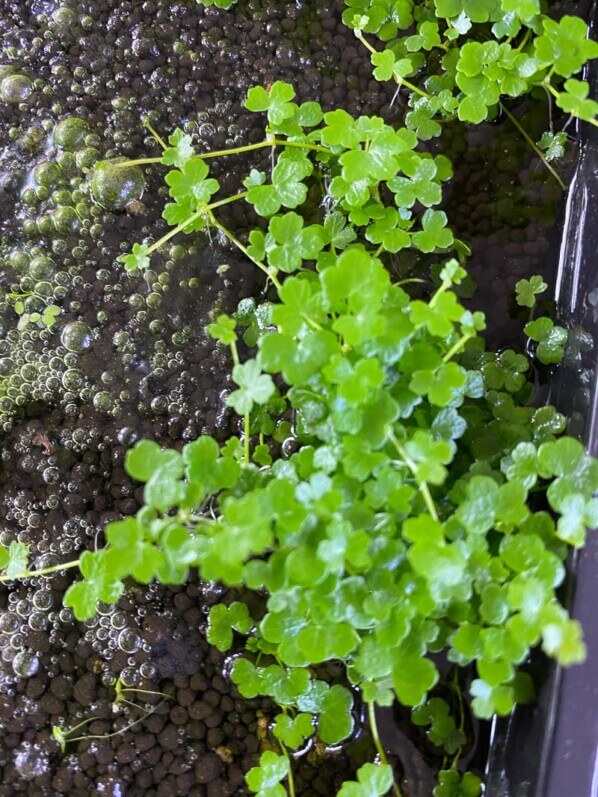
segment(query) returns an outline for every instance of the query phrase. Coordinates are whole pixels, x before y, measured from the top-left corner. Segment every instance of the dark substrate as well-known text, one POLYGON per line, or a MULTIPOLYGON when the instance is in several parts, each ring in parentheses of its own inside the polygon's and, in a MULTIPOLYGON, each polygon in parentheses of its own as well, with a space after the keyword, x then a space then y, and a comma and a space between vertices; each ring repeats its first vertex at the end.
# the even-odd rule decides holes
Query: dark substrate
MULTIPOLYGON (((107 522, 138 510, 142 491, 124 474, 125 450, 144 436, 175 447, 205 432, 225 438, 234 423, 222 400, 230 385, 227 359, 204 337, 203 328, 215 305, 231 311, 241 297, 260 296, 261 287, 252 270, 218 240, 187 238, 156 262, 147 280, 125 276, 115 257, 146 235, 156 238, 166 227, 159 217, 164 198, 160 172, 148 170, 142 202, 122 213, 93 213, 74 228, 49 229, 32 221, 53 214, 65 197, 26 198, 23 192, 35 164, 58 158, 49 136, 56 122, 71 115, 86 120, 89 130, 86 146, 107 157, 156 155, 156 145, 139 121, 146 113, 161 134, 185 123, 202 150, 259 141, 263 120, 242 110, 243 99, 249 86, 281 79, 293 82, 301 100, 318 99, 329 109, 338 105, 355 114, 376 112, 391 120, 401 115, 401 100, 391 107, 392 88, 373 81, 367 55, 339 21, 341 3, 241 1, 236 11, 226 12, 165 0, 50 3, 43 0, 0 1, 0 38, 8 55, 1 60, 33 79, 33 92, 21 105, 0 105, 0 284, 7 287, 19 280, 14 251, 54 261, 50 281, 65 324, 81 324, 74 352, 55 333, 13 332, 17 318, 5 308, 0 351, 24 377, 22 406, 5 414, 0 473, 0 542, 18 539, 30 545, 38 567, 69 560, 100 541, 107 522)), ((245 793, 243 775, 255 762, 272 708, 265 702, 241 700, 226 677, 226 660, 205 641, 205 618, 210 605, 224 597, 218 588, 193 581, 177 589, 131 587, 117 607, 104 607, 96 620, 78 625, 61 603, 70 573, 0 591, 0 795, 204 795, 211 797, 245 793), (166 693, 171 699, 148 701, 152 714, 121 735, 70 744, 64 756, 50 734, 52 726, 70 727, 89 717, 97 718, 81 732, 104 736, 141 717, 142 711, 112 712, 116 676, 140 687, 166 693)), ((562 195, 509 122, 471 132, 453 125, 443 136, 459 171, 448 192, 447 213, 458 235, 472 243, 481 296, 501 346, 515 338, 508 315, 509 298, 518 277, 548 270, 562 195)), ((330 795, 371 751, 365 736, 341 753, 308 752, 296 763, 298 795, 330 795)), ((235 193, 249 160, 214 165, 225 192, 235 193)), ((60 189, 77 191, 77 165, 62 157, 60 189)), ((541 130, 545 120, 539 105, 517 109, 531 130, 541 130)), ((226 221, 239 229, 252 222, 236 207, 226 221)))

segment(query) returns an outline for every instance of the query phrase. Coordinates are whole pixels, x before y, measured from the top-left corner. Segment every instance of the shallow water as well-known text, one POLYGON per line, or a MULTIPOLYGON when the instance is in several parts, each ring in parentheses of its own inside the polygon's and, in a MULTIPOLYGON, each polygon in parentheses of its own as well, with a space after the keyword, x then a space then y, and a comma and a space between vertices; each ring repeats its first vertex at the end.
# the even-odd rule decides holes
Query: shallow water
MULTIPOLYGON (((196 236, 176 242, 145 277, 129 278, 115 259, 143 236, 157 237, 166 226, 158 219, 165 194, 159 170, 145 171, 145 191, 123 211, 110 213, 90 204, 87 172, 98 158, 155 156, 156 144, 139 121, 145 113, 162 136, 184 123, 201 148, 220 148, 259 140, 262 122, 242 109, 242 99, 250 85, 284 79, 294 83, 301 99, 319 98, 328 109, 340 104, 354 114, 377 112, 391 120, 400 117, 401 101, 390 106, 393 91, 372 80, 367 55, 339 22, 338 6, 323 2, 282 3, 250 0, 231 14, 164 0, 55 3, 36 1, 1 3, 0 38, 6 46, 2 62, 32 79, 33 90, 22 104, 3 105, 0 117, 0 285, 11 291, 50 291, 62 313, 55 329, 14 331, 18 320, 9 301, 1 307, 0 368, 17 377, 12 394, 0 395, 0 419, 5 426, 0 475, 0 540, 18 539, 33 546, 38 566, 50 566, 96 544, 107 521, 137 510, 141 491, 123 472, 125 450, 142 436, 175 446, 206 432, 226 437, 233 422, 221 399, 230 385, 227 359, 204 337, 203 328, 213 308, 232 309, 240 297, 260 296, 261 286, 251 269, 219 241, 196 236), (56 145, 56 123, 72 116, 85 120, 89 129, 73 151, 56 145)), ((221 589, 192 582, 178 589, 132 587, 116 608, 105 608, 95 620, 80 626, 60 604, 69 574, 0 594, 0 731, 0 763, 5 769, 0 795, 88 794, 243 794, 243 775, 254 762, 260 712, 268 716, 267 703, 240 700, 223 677, 223 657, 208 646, 203 633, 207 608, 222 597, 221 589), (128 722, 125 712, 112 715, 113 677, 123 674, 129 683, 168 692, 172 697, 134 730, 114 739, 79 743, 63 757, 51 737, 52 725, 69 727, 92 715, 89 733, 103 735, 128 722)), ((487 310, 497 345, 521 344, 509 299, 517 278, 553 269, 563 195, 506 118, 470 133, 450 126, 443 137, 460 175, 449 188, 446 209, 458 234, 473 246, 473 272, 481 287, 473 302, 487 310)), ((329 795, 368 752, 366 740, 356 740, 353 759, 309 752, 298 766, 299 793, 329 795)), ((250 159, 215 166, 224 190, 234 194, 250 159)), ((541 105, 514 109, 530 132, 543 129, 546 121, 541 105)), ((242 209, 232 209, 227 222, 241 230, 253 222, 242 209)), ((34 295, 26 310, 38 309, 34 295)))

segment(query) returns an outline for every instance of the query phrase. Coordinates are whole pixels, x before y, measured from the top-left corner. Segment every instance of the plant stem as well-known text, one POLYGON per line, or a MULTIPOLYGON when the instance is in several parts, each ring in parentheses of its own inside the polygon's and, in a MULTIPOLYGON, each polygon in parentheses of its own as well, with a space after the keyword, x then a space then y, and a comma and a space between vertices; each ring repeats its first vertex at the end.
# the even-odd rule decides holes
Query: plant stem
POLYGON ((74 561, 45 568, 39 570, 27 571, 9 577, 5 575, 0 578, 0 583, 16 580, 16 579, 29 578, 45 575, 79 566, 80 561, 79 559, 74 561))
POLYGON ((472 334, 465 334, 454 344, 444 356, 442 362, 445 363, 449 362, 455 354, 457 354, 463 347, 473 336, 472 334))
POLYGON ((528 41, 531 33, 531 30, 528 28, 526 31, 524 36, 522 40, 516 49, 519 53, 524 48, 528 41))
POLYGON ((246 465, 250 465, 250 416, 248 412, 244 416, 244 460, 246 465))
POLYGON ((144 118, 142 121, 143 125, 148 129, 152 136, 162 149, 162 150, 166 150, 169 146, 165 142, 154 129, 147 119, 144 118))
POLYGON ((127 692, 132 692, 156 696, 164 698, 166 700, 174 699, 173 697, 163 692, 135 687, 121 687, 117 695, 127 692))
POLYGON ((427 482, 419 480, 417 476, 417 466, 409 456, 404 448, 393 433, 389 426, 388 433, 389 437, 399 454, 415 478, 429 513, 434 520, 438 521, 438 514, 431 494, 427 482))
MULTIPOLYGON (((403 86, 407 88, 422 97, 429 99, 430 95, 405 79, 406 78, 398 77, 394 72, 392 76, 399 87, 403 86)), ((368 50, 371 54, 377 54, 378 52, 365 38, 361 30, 353 30, 356 37, 368 50)))
MULTIPOLYGON (((154 713, 157 709, 163 705, 165 701, 162 701, 152 709, 144 713, 143 716, 125 726, 117 731, 106 734, 98 735, 86 735, 70 738, 65 738, 66 743, 69 743, 79 741, 84 741, 90 739, 108 739, 122 734, 141 723, 143 721, 150 715, 154 713)), ((79 727, 81 726, 79 725, 65 733, 69 733, 79 727)), ((125 701, 130 705, 141 708, 135 704, 125 701)), ((87 721, 92 721, 97 718, 91 718, 87 721)))
POLYGON ((245 197, 248 192, 241 192, 227 198, 208 205, 203 206, 185 220, 172 229, 161 238, 149 247, 147 254, 151 254, 172 238, 185 229, 191 223, 201 217, 207 215, 214 220, 211 210, 231 203, 245 197))
POLYGON ((235 341, 233 341, 230 345, 231 353, 234 365, 238 365, 240 364, 240 360, 238 352, 238 349, 235 341))
POLYGON ((147 254, 151 254, 162 246, 162 245, 182 231, 190 224, 206 214, 207 210, 206 206, 199 209, 185 220, 172 229, 161 238, 149 247, 147 254))
POLYGON ((291 141, 269 137, 263 141, 230 149, 214 151, 197 155, 202 159, 208 159, 253 151, 264 148, 278 146, 299 148, 326 153, 331 152, 328 148, 308 142, 301 142, 291 141))
POLYGON ((289 797, 295 797, 295 791, 294 778, 292 768, 292 760, 289 759, 289 768, 287 776, 287 779, 289 791, 289 797))
POLYGON ((451 286, 451 282, 446 280, 441 283, 441 284, 431 298, 429 302, 429 307, 433 308, 436 304, 440 295, 447 291, 451 286))
MULTIPOLYGON (((276 146, 306 149, 312 151, 326 153, 331 151, 326 147, 306 142, 291 141, 269 137, 263 141, 239 147, 223 150, 219 150, 206 153, 200 153, 194 156, 203 160, 243 153, 276 146)), ((138 165, 143 165, 161 163, 162 157, 148 157, 109 164, 114 168, 123 168, 138 165)), ((162 142, 163 148, 167 146, 162 142)), ((162 140, 158 138, 159 143, 162 140)))
POLYGON ((123 168, 138 165, 143 165, 150 164, 161 163, 162 159, 161 157, 149 157, 147 158, 143 158, 131 160, 127 160, 116 163, 111 163, 110 166, 112 168, 123 168))
POLYGON ((236 236, 219 222, 208 207, 209 215, 211 224, 219 230, 249 259, 261 270, 266 274, 279 291, 282 286, 276 275, 271 272, 266 265, 252 256, 247 249, 236 236))
POLYGON ((292 763, 293 761, 287 750, 285 745, 284 745, 281 740, 280 745, 283 753, 287 758, 289 763, 289 767, 287 775, 288 791, 289 797, 296 797, 295 788, 294 778, 292 768, 292 763))
MULTIPOLYGON (((384 749, 379 736, 375 714, 375 706, 374 702, 367 702, 368 712, 368 719, 373 740, 381 762, 384 765, 390 766, 384 749)), ((393 790, 395 797, 402 797, 402 793, 399 787, 394 780, 394 773, 393 775, 393 790)))
POLYGON ((244 198, 248 195, 248 191, 244 191, 210 204, 208 207, 211 210, 221 207, 244 198))
POLYGON ((462 695, 459 683, 458 672, 456 668, 455 668, 453 680, 453 688, 457 696, 460 717, 459 730, 463 731, 465 722, 465 717, 463 701, 462 695))
POLYGON ((72 727, 63 731, 59 729, 63 737, 66 737, 67 735, 92 722, 97 718, 93 717, 89 717, 72 727))
POLYGON ((567 187, 561 178, 552 166, 546 159, 544 155, 533 140, 521 125, 515 116, 509 112, 502 102, 500 105, 501 109, 521 134, 533 150, 540 158, 546 167, 559 184, 563 191, 567 191, 567 187))

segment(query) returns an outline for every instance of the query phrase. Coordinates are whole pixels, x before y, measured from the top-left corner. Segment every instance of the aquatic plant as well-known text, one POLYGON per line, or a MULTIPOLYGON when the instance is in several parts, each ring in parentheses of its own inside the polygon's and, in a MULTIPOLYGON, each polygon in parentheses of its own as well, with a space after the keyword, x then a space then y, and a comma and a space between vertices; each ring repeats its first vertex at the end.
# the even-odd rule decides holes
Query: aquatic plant
MULTIPOLYGON (((461 787, 477 794, 479 781, 458 771, 465 718, 461 693, 467 682, 458 672, 476 670, 468 689, 473 711, 481 718, 506 713, 533 696, 533 684, 521 666, 536 645, 565 666, 584 659, 579 623, 569 618, 557 595, 569 546, 582 546, 586 529, 597 521, 598 463, 585 455, 581 442, 562 436, 566 420, 553 407, 533 407, 530 358, 513 351, 489 352, 483 343, 484 316, 467 310, 455 291, 467 274, 461 263, 468 249, 453 237, 443 212, 434 208, 451 169, 445 158, 418 152, 413 131, 394 130, 378 118, 353 119, 341 109, 324 114, 317 103, 296 104, 292 87, 277 83, 249 91, 248 108, 267 113, 265 141, 221 153, 196 154, 189 136, 175 131, 158 160, 169 167, 166 179, 172 200, 163 213, 173 229, 155 244, 137 244, 123 262, 129 272, 147 267, 152 253, 177 233, 210 228, 226 237, 251 260, 273 286, 275 298, 263 307, 213 319, 207 332, 230 351, 236 388, 225 401, 242 417, 243 438, 231 437, 224 446, 206 435, 175 452, 143 440, 128 453, 125 466, 132 477, 144 483, 145 506, 135 515, 107 526, 105 548, 85 552, 77 562, 28 571, 27 547, 17 542, 0 552, 4 581, 78 567, 83 577, 69 588, 64 599, 80 620, 93 616, 99 602, 118 601, 127 579, 181 584, 195 567, 204 579, 266 593, 265 615, 253 619, 243 602, 213 607, 208 639, 222 651, 230 648, 236 635, 246 635, 246 654, 235 659, 230 674, 243 696, 269 695, 280 708, 272 728, 281 753, 266 752, 246 782, 258 794, 294 794, 290 753, 315 735, 325 744, 337 744, 353 733, 355 704, 347 683, 359 688, 379 752, 380 768, 365 768, 340 794, 383 793, 393 785, 376 729, 375 708, 398 699, 428 731, 450 761, 435 792, 440 796, 461 787), (252 169, 238 195, 217 200, 218 182, 209 175, 208 158, 263 148, 275 152, 270 178, 252 169), (442 258, 437 282, 422 292, 420 280, 392 281, 388 257, 406 248, 442 258), (267 230, 255 229, 245 245, 217 219, 218 209, 234 201, 245 201, 268 220, 267 230), (301 210, 313 174, 328 191, 321 220, 307 224, 301 210), (293 454, 281 456, 269 435, 274 425, 292 417, 293 454), (320 667, 330 661, 344 662, 344 682, 330 681, 320 667), (236 342, 245 328, 257 355, 242 362, 236 342), (451 680, 440 689, 439 654, 452 665, 451 680)), ((538 343, 537 360, 550 364, 561 358, 564 332, 545 317, 530 317, 526 331, 538 343)), ((538 276, 517 285, 518 302, 532 312, 546 284, 538 276)))
MULTIPOLYGON (((354 119, 342 109, 324 113, 317 102, 296 103, 293 87, 281 82, 249 91, 247 109, 267 114, 264 140, 224 151, 199 153, 184 130, 173 131, 158 156, 98 165, 93 196, 102 205, 105 179, 114 187, 131 176, 134 193, 143 190, 142 165, 164 165, 171 200, 162 214, 172 229, 154 242, 137 242, 121 260, 130 274, 147 269, 151 256, 176 235, 204 230, 224 237, 263 273, 272 301, 213 318, 207 332, 230 351, 234 389, 225 401, 239 415, 242 433, 223 444, 205 435, 176 452, 143 440, 127 453, 126 471, 144 485, 144 508, 106 527, 106 547, 83 553, 79 560, 36 569, 23 542, 0 548, 1 582, 78 568, 83 578, 70 586, 64 600, 80 621, 93 617, 99 603, 118 601, 127 580, 181 584, 195 567, 202 578, 263 595, 263 612, 253 617, 241 599, 211 608, 208 638, 220 651, 237 650, 229 674, 244 697, 267 696, 280 708, 270 728, 280 752, 267 750, 247 776, 247 786, 262 797, 295 794, 292 758, 311 738, 334 746, 352 735, 358 700, 364 704, 378 758, 341 787, 339 796, 401 793, 377 733, 375 708, 399 701, 445 758, 435 797, 480 794, 480 779, 458 767, 467 740, 465 691, 477 716, 504 715, 533 696, 533 683, 523 667, 534 647, 566 666, 584 659, 581 626, 569 617, 558 596, 569 549, 583 545, 586 528, 598 522, 598 465, 565 430, 565 418, 552 407, 535 407, 531 358, 513 350, 489 352, 483 338, 485 316, 468 310, 458 295, 469 250, 453 233, 439 204, 453 167, 443 155, 432 156, 418 145, 439 134, 446 120, 479 123, 502 112, 527 136, 505 102, 534 90, 546 92, 564 112, 596 125, 596 108, 583 81, 573 77, 598 51, 579 18, 548 19, 534 0, 438 0, 417 4, 354 0, 344 18, 370 53, 376 79, 393 80, 410 101, 404 127, 395 129, 376 116, 354 119), (262 149, 273 153, 270 173, 252 169, 235 195, 223 197, 206 161, 262 149), (245 201, 266 221, 244 241, 221 221, 220 208, 245 201), (394 255, 407 252, 440 260, 436 278, 393 279, 394 255), (289 433, 281 448, 271 431, 278 425, 289 433), (326 669, 330 661, 344 664, 340 680, 326 669), (254 354, 242 360, 238 343, 241 335, 254 354), (386 43, 382 52, 372 45, 370 35, 386 43)), ((525 329, 541 368, 560 361, 568 333, 545 316, 533 318, 537 297, 548 287, 539 276, 517 283, 517 302, 531 311, 525 329)), ((534 146, 561 184, 551 162, 561 153, 565 136, 552 130, 534 146)), ((65 746, 73 729, 55 732, 65 746)))

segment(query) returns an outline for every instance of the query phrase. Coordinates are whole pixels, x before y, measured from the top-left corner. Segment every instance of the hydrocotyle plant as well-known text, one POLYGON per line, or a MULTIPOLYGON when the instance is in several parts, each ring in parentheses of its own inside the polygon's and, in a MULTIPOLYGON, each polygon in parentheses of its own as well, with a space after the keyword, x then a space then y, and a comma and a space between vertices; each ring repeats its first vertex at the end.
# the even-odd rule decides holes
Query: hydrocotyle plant
MULTIPOLYGON (((538 142, 534 142, 508 107, 510 101, 528 94, 543 94, 566 115, 598 126, 598 103, 589 96, 589 83, 577 76, 589 60, 598 57, 598 43, 588 38, 588 26, 579 16, 565 15, 557 20, 548 15, 542 0, 437 0, 389 2, 385 0, 346 0, 343 20, 370 53, 374 77, 381 81, 393 81, 409 101, 404 125, 424 141, 440 135, 443 123, 457 118, 464 123, 477 124, 505 113, 564 189, 565 184, 550 163, 561 152, 567 133, 548 129, 538 142)), ((204 5, 229 9, 237 0, 198 0, 204 5)))
MULTIPOLYGON (((243 303, 235 317, 218 316, 208 332, 230 351, 236 388, 226 402, 240 416, 242 432, 222 445, 207 435, 174 452, 144 440, 128 453, 126 471, 144 485, 144 507, 135 515, 107 526, 105 548, 84 552, 79 560, 36 570, 22 542, 0 549, 1 582, 78 567, 83 577, 69 588, 64 600, 79 620, 92 617, 99 602, 118 601, 127 580, 181 584, 196 567, 202 578, 259 592, 265 604, 255 617, 240 599, 211 609, 208 639, 223 652, 237 643, 230 674, 243 696, 268 695, 279 708, 270 729, 280 752, 267 750, 247 776, 248 787, 262 797, 295 795, 292 756, 313 738, 334 746, 352 735, 358 702, 364 704, 379 757, 341 787, 340 796, 400 794, 376 728, 376 708, 399 700, 445 760, 434 795, 480 794, 481 781, 458 764, 466 743, 464 689, 477 717, 505 714, 534 695, 524 664, 537 646, 565 666, 584 659, 580 625, 570 619, 558 596, 568 550, 583 544, 585 529, 598 521, 598 467, 577 441, 563 436, 566 421, 553 407, 534 407, 530 357, 515 351, 489 352, 483 340, 484 316, 469 311, 458 296, 469 250, 451 231, 439 201, 453 168, 446 157, 425 152, 418 144, 439 134, 444 120, 478 123, 503 112, 521 127, 506 105, 508 98, 538 91, 548 94, 564 112, 596 124, 596 103, 588 99, 587 84, 574 77, 598 49, 577 17, 550 20, 536 1, 493 0, 386 4, 361 0, 349 3, 344 18, 370 52, 375 75, 409 94, 405 128, 395 129, 376 117, 354 119, 341 109, 324 114, 316 102, 296 104, 293 88, 281 82, 250 90, 247 108, 268 115, 264 141, 222 152, 196 153, 190 136, 175 130, 159 156, 101 164, 104 174, 153 163, 166 166, 170 197, 163 216, 172 229, 158 240, 139 242, 122 259, 129 273, 148 268, 151 256, 176 235, 206 229, 223 236, 256 265, 271 285, 271 302, 243 303), (270 172, 251 170, 237 194, 220 199, 207 160, 262 149, 273 153, 270 172), (268 221, 243 241, 219 219, 220 208, 240 200, 268 221), (398 252, 419 262, 433 254, 437 267, 403 280, 392 275, 398 252), (242 362, 237 344, 240 335, 256 354, 242 362), (341 680, 328 669, 330 661, 344 664, 341 680), (374 36, 385 44, 382 52, 371 43, 374 36)), ((547 286, 539 276, 517 284, 517 300, 531 311, 526 328, 537 362, 547 365, 560 361, 567 333, 546 317, 533 318, 536 298, 547 286)), ((559 155, 564 135, 551 131, 535 146, 547 163, 559 155)))
MULTIPOLYGON (((39 570, 29 569, 27 547, 17 542, 0 551, 2 582, 78 566, 83 577, 69 588, 64 600, 79 620, 92 617, 99 602, 118 601, 127 580, 181 584, 195 567, 202 578, 264 594, 263 612, 254 617, 240 600, 211 609, 208 637, 221 650, 229 650, 237 634, 246 636, 246 654, 235 656, 230 675, 244 696, 268 695, 280 709, 271 726, 281 752, 266 751, 247 777, 248 787, 262 796, 293 794, 292 753, 313 737, 332 746, 351 736, 355 722, 355 688, 366 707, 379 765, 365 765, 340 795, 400 793, 377 733, 375 708, 399 700, 447 758, 435 795, 479 794, 480 780, 458 768, 465 740, 462 690, 467 688, 477 717, 506 714, 533 695, 533 684, 522 666, 536 646, 565 666, 584 659, 581 630, 557 598, 569 549, 584 544, 585 528, 598 522, 598 465, 576 440, 562 436, 566 420, 553 407, 534 407, 529 357, 514 351, 489 352, 483 341, 484 317, 465 308, 457 293, 465 276, 466 246, 455 240, 443 212, 434 208, 450 170, 445 158, 417 152, 413 131, 394 130, 377 117, 353 119, 341 109, 324 115, 317 103, 295 104, 292 87, 278 83, 249 92, 248 108, 268 114, 265 140, 231 152, 271 148, 276 154, 270 175, 252 170, 239 194, 219 200, 205 160, 230 153, 195 154, 190 137, 175 131, 158 161, 170 167, 166 179, 173 200, 163 214, 173 229, 155 244, 137 244, 123 262, 130 272, 147 266, 152 253, 175 234, 208 228, 221 233, 253 261, 274 287, 272 300, 258 307, 245 301, 236 317, 220 315, 208 327, 209 334, 230 350, 236 388, 225 401, 242 419, 243 437, 233 436, 223 445, 206 435, 174 452, 144 440, 127 454, 126 471, 144 485, 144 507, 135 515, 107 526, 105 548, 84 552, 78 561, 39 570), (441 261, 434 281, 423 291, 420 279, 392 280, 389 257, 402 249, 434 255, 441 261), (215 212, 232 201, 246 201, 268 220, 267 230, 254 229, 246 245, 219 221, 215 212), (307 180, 313 177, 324 195, 306 223, 307 180), (240 335, 257 353, 242 363, 237 344, 240 335), (328 662, 344 663, 341 681, 327 672, 328 662), (283 453, 276 442, 283 427, 288 438, 283 453)), ((545 318, 530 317, 528 333, 538 342, 537 360, 551 364, 561 358, 564 331, 545 318)), ((536 277, 518 284, 518 301, 531 312, 546 283, 536 277)))

